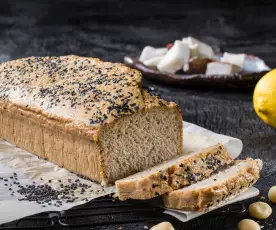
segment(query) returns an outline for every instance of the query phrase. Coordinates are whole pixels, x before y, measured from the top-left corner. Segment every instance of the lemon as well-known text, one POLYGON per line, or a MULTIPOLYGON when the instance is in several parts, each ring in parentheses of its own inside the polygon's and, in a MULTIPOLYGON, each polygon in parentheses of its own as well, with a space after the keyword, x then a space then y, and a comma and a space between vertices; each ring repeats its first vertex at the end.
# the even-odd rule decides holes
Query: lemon
POLYGON ((258 116, 266 123, 274 127, 276 127, 276 69, 274 69, 262 77, 257 84, 254 91, 253 100, 254 108, 258 116))

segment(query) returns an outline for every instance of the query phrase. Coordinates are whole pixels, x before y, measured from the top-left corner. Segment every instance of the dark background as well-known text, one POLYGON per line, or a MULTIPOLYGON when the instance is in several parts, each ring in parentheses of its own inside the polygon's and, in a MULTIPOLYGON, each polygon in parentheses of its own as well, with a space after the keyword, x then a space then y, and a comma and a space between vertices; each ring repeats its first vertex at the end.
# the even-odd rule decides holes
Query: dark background
MULTIPOLYGON (((201 1, 195 0, 189 1, 163 0, 123 0, 119 1, 111 0, 85 0, 81 1, 73 0, 11 0, 0 2, 0 60, 2 61, 29 56, 63 55, 72 54, 97 57, 107 61, 122 62, 124 55, 138 56, 145 45, 162 46, 170 42, 188 35, 192 35, 201 40, 214 46, 216 51, 243 52, 257 55, 265 60, 270 67, 276 67, 275 53, 276 49, 276 4, 271 1, 201 1)), ((258 157, 264 160, 264 167, 261 180, 256 184, 266 198, 268 190, 272 185, 276 185, 276 132, 260 120, 254 112, 252 104, 252 91, 246 92, 219 92, 208 90, 193 90, 176 88, 157 84, 144 80, 144 86, 149 87, 163 98, 177 102, 183 111, 183 119, 220 133, 234 136, 242 139, 244 143, 244 150, 240 158, 253 157, 258 157)), ((185 224, 175 223, 176 229, 237 229, 237 223, 241 216, 232 216, 226 217, 219 216, 215 217, 203 217, 185 224)), ((275 212, 268 220, 260 222, 264 229, 275 229, 276 206, 271 204, 275 212)), ((109 229, 118 229, 117 225, 109 229)), ((244 203, 249 204, 252 200, 244 203)))

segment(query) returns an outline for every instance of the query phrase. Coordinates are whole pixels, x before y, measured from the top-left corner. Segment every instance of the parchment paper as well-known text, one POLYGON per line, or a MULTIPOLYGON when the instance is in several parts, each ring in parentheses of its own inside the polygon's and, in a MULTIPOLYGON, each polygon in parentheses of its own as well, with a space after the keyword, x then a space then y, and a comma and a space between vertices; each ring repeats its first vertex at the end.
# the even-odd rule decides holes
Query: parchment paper
MULTIPOLYGON (((90 185, 93 192, 87 191, 81 195, 80 191, 76 191, 76 195, 78 199, 71 203, 65 203, 59 207, 46 204, 42 205, 32 201, 17 201, 23 196, 19 194, 10 195, 9 186, 5 186, 5 183, 11 183, 0 179, 0 224, 15 220, 27 216, 47 211, 60 211, 69 209, 73 207, 88 202, 82 199, 91 200, 114 192, 114 187, 103 188, 98 184, 92 182, 81 178, 63 168, 61 168, 34 155, 18 148, 5 141, 0 139, 0 177, 9 178, 14 173, 18 173, 18 180, 21 185, 28 185, 32 184, 39 185, 51 180, 50 185, 57 190, 59 187, 59 181, 63 181, 66 186, 66 181, 79 179, 83 183, 90 185)), ((242 143, 239 139, 217 134, 188 122, 184 122, 183 136, 184 140, 184 153, 191 155, 198 153, 200 150, 218 143, 223 143, 233 158, 238 157, 242 150, 242 143)), ((248 195, 243 195, 242 200, 251 197, 248 195)), ((188 219, 196 217, 197 215, 192 214, 188 219)), ((174 211, 168 212, 173 216, 174 211)))

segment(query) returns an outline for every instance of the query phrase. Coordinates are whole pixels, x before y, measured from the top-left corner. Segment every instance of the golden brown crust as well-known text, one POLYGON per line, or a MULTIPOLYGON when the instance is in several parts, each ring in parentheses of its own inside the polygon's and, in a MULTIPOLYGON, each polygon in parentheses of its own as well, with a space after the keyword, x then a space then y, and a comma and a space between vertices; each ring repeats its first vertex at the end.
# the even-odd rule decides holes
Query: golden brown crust
POLYGON ((41 126, 39 122, 30 120, 18 113, 10 114, 11 113, 0 112, 0 137, 4 137, 8 141, 27 151, 35 154, 42 158, 50 161, 61 167, 63 167, 75 173, 80 174, 96 181, 101 182, 102 178, 100 174, 100 167, 99 162, 100 148, 98 144, 82 138, 76 135, 49 128, 45 126, 41 126))
POLYGON ((33 118, 36 116, 40 119, 47 119, 47 125, 64 126, 70 131, 83 129, 82 132, 84 136, 92 136, 98 131, 98 127, 105 123, 109 123, 122 116, 131 114, 136 112, 144 107, 144 103, 141 91, 141 73, 135 70, 129 68, 122 64, 116 63, 103 62, 98 59, 89 58, 70 55, 71 56, 53 57, 33 57, 16 60, 0 64, 0 78, 2 87, 0 92, 1 104, 1 108, 5 107, 9 110, 14 108, 23 110, 33 118))
POLYGON ((233 160, 229 155, 226 148, 223 145, 219 144, 206 149, 200 153, 193 156, 177 162, 171 166, 159 171, 152 170, 145 176, 140 176, 134 179, 128 178, 122 180, 116 181, 116 188, 119 199, 123 200, 130 199, 149 199, 181 188, 188 185, 209 177, 216 172, 225 168, 233 162, 233 160))
MULTIPOLYGON (((258 160, 254 160, 249 158, 245 161, 249 162, 248 166, 239 171, 239 173, 231 177, 226 179, 221 183, 217 183, 209 187, 178 190, 172 192, 167 195, 163 196, 165 207, 169 208, 182 210, 187 211, 202 211, 206 210, 211 207, 218 205, 219 203, 237 195, 244 191, 254 184, 259 179, 261 167, 258 160)), ((236 161, 236 165, 237 164, 242 161, 236 161)))

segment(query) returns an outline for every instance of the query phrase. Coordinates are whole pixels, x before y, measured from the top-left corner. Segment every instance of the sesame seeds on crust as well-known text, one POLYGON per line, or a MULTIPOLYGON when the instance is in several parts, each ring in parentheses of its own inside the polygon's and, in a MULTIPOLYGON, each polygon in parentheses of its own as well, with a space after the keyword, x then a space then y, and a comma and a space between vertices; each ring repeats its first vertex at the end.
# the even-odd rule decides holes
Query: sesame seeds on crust
POLYGON ((33 57, 16 60, 0 64, 0 78, 1 82, 0 95, 0 99, 4 102, 11 103, 29 111, 40 113, 49 118, 81 125, 97 127, 105 123, 108 123, 123 116, 132 114, 145 107, 143 96, 141 92, 141 76, 140 72, 129 68, 121 64, 115 63, 103 62, 98 59, 69 55, 71 56, 53 57, 33 57))

